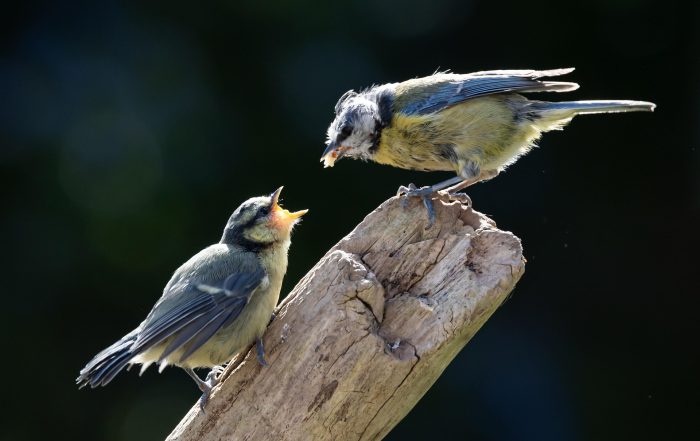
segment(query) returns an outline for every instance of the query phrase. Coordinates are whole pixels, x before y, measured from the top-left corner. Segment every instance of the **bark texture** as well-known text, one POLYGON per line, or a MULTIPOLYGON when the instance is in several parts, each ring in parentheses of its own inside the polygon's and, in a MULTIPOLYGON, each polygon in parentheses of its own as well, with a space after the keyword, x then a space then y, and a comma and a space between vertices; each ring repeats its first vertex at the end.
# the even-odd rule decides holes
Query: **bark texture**
POLYGON ((240 356, 227 368, 225 381, 215 391, 204 414, 196 404, 169 436, 168 440, 375 440, 383 438, 410 410, 431 386, 455 356, 507 297, 525 270, 520 240, 512 234, 497 229, 493 221, 457 202, 434 200, 438 221, 426 231, 427 215, 420 201, 412 200, 404 207, 401 199, 393 197, 371 213, 317 263, 278 307, 277 317, 268 328, 264 338, 269 366, 263 368, 257 363, 254 350, 240 356))

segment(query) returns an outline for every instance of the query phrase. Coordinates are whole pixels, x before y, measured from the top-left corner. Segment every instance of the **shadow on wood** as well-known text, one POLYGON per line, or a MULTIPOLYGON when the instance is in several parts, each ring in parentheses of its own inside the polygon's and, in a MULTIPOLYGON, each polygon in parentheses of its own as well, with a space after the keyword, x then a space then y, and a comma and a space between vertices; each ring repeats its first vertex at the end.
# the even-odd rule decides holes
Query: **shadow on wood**
POLYGON ((260 367, 252 350, 230 364, 224 382, 214 393, 204 414, 196 404, 169 436, 169 440, 208 440, 231 439, 262 440, 380 440, 403 418, 432 385, 449 363, 507 297, 525 270, 520 240, 511 233, 498 230, 491 219, 458 203, 434 200, 438 221, 426 231, 427 216, 421 202, 413 199, 404 208, 400 199, 394 196, 371 213, 317 263, 278 307, 277 317, 269 327, 264 337, 269 367, 260 367))

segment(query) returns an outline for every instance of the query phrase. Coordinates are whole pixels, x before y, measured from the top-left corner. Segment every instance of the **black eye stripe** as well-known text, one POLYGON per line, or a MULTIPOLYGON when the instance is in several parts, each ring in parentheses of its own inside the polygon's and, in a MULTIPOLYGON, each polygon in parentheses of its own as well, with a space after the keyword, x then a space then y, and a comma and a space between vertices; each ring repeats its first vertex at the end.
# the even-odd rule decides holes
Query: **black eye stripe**
POLYGON ((346 125, 341 128, 340 133, 339 140, 343 140, 351 136, 352 132, 353 131, 351 126, 347 125, 346 125))
POLYGON ((256 209, 255 205, 251 204, 250 205, 242 206, 239 212, 236 216, 236 219, 240 222, 250 223, 255 221, 256 219, 267 216, 270 211, 270 206, 268 205, 261 206, 256 209))
POLYGON ((270 208, 267 206, 263 206, 258 209, 255 216, 256 218, 261 217, 267 216, 269 214, 270 208))

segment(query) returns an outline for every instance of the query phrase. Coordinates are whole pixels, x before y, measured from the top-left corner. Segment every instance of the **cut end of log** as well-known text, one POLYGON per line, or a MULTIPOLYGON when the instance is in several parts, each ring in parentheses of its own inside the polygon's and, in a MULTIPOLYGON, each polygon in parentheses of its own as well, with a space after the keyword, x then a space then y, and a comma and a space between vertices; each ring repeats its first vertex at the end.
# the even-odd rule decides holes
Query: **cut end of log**
POLYGON ((427 230, 427 215, 421 201, 411 198, 404 208, 402 198, 394 197, 382 204, 325 255, 297 285, 279 307, 277 316, 264 336, 270 366, 263 368, 257 364, 254 354, 249 353, 236 365, 227 370, 228 377, 213 395, 205 413, 195 406, 167 439, 174 440, 203 440, 226 439, 275 440, 287 439, 354 440, 381 439, 403 418, 431 386, 450 362, 507 297, 525 270, 520 240, 511 233, 498 230, 494 222, 460 203, 434 199, 437 218, 434 226, 427 230))

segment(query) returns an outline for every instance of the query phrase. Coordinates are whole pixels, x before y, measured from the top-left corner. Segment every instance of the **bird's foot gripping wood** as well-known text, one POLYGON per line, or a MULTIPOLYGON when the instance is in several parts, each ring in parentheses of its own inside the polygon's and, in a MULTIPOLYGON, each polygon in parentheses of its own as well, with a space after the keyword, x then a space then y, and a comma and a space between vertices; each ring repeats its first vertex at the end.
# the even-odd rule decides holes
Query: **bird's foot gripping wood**
POLYGON ((264 352, 264 347, 263 342, 261 338, 257 338, 256 341, 256 353, 259 364, 265 367, 269 365, 265 359, 264 352))
POLYGON ((225 366, 214 366, 207 375, 206 379, 202 380, 192 369, 185 369, 188 375, 196 382, 198 387, 202 391, 202 395, 199 400, 200 409, 205 413, 205 408, 209 400, 212 390, 219 382, 221 378, 221 374, 224 372, 225 366))
POLYGON ((470 196, 463 192, 450 192, 446 190, 442 190, 437 192, 439 195, 444 196, 450 201, 457 201, 470 208, 473 206, 470 196))
POLYGON ((402 186, 398 189, 397 194, 398 196, 405 195, 407 198, 403 200, 402 205, 405 208, 408 202, 408 197, 418 197, 422 199, 423 203, 426 208, 428 213, 429 223, 426 229, 431 228, 435 221, 436 217, 435 212, 431 198, 435 192, 432 186, 428 186, 417 188, 412 182, 407 186, 402 186))
POLYGON ((437 195, 446 197, 451 201, 458 201, 470 207, 472 206, 472 202, 470 198, 467 194, 459 192, 450 192, 449 189, 445 191, 444 189, 449 186, 463 181, 459 176, 434 185, 417 188, 412 182, 407 186, 400 186, 397 192, 397 196, 406 196, 401 205, 405 208, 408 202, 408 197, 420 197, 428 213, 429 222, 426 229, 430 229, 435 222, 436 216, 433 205, 432 198, 437 195))

